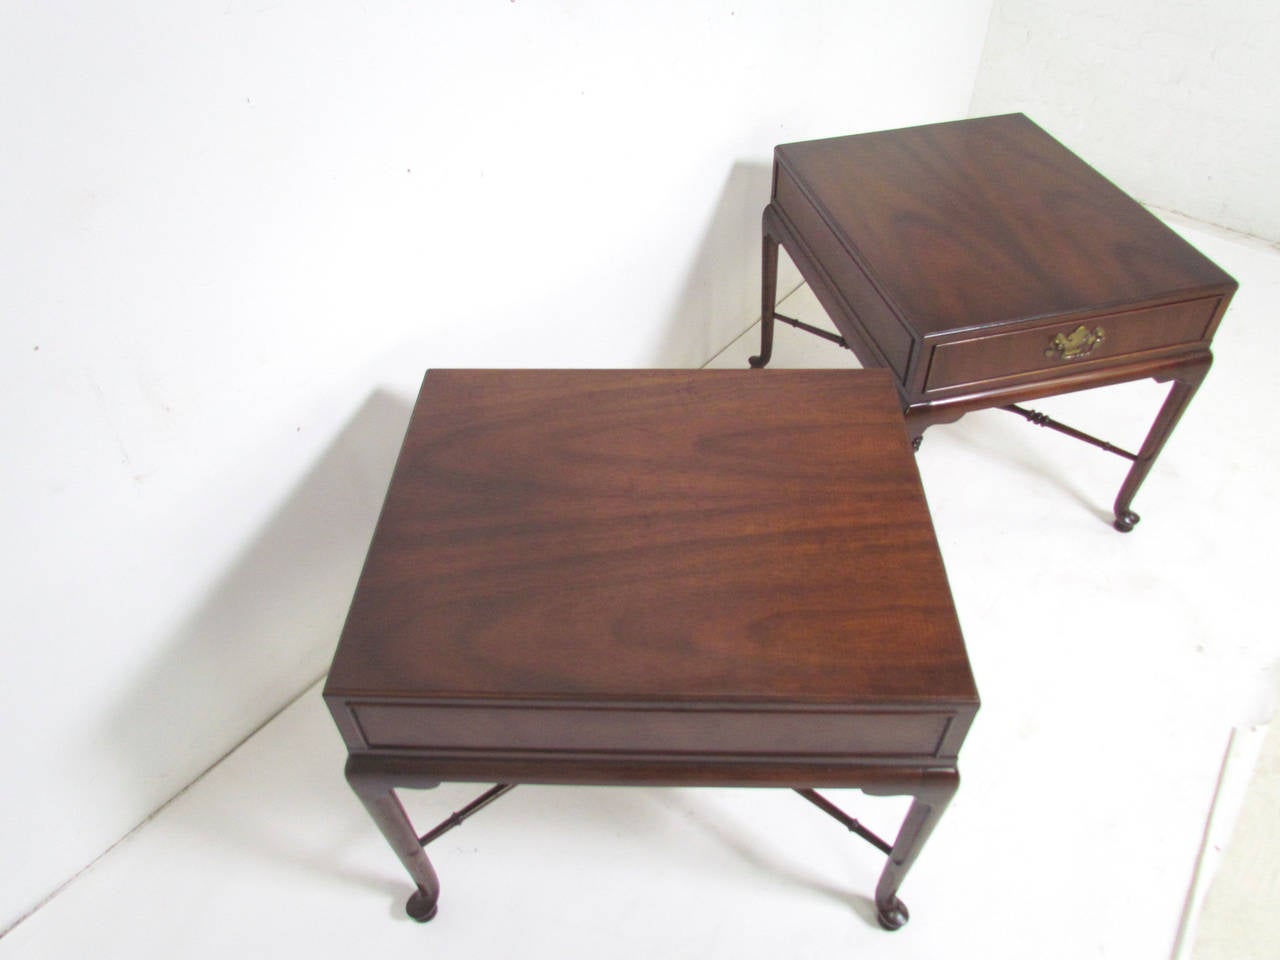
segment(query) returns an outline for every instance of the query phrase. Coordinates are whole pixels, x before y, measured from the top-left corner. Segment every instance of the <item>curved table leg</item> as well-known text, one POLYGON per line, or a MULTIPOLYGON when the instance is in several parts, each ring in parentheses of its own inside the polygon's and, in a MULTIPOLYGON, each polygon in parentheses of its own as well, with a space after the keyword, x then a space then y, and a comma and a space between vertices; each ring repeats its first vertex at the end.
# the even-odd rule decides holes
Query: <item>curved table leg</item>
POLYGON ((771 210, 767 206, 762 221, 762 301, 760 322, 761 326, 761 354, 749 358, 749 363, 752 368, 763 368, 770 361, 772 352, 776 298, 778 255, 779 242, 770 229, 771 210))
MULTIPOLYGON (((875 897, 878 923, 886 930, 897 930, 909 920, 909 912, 897 894, 902 883, 959 785, 958 772, 952 771, 928 771, 917 787, 911 789, 913 801, 895 840, 877 884, 875 897)), ((881 793, 880 789, 864 789, 865 793, 881 793)))
MULTIPOLYGON (((347 761, 345 772, 347 780, 415 883, 416 889, 405 906, 408 915, 419 922, 427 922, 437 914, 440 886, 438 877, 390 782, 377 771, 363 767, 355 757, 347 761)), ((436 784, 423 782, 420 786, 427 787, 436 784)))
POLYGON ((1202 359, 1171 374, 1156 377, 1159 382, 1173 380, 1170 391, 1157 416, 1121 487, 1114 506, 1114 528, 1122 532, 1130 532, 1141 518, 1131 508, 1132 501, 1155 461, 1208 371, 1212 361, 1211 355, 1206 354, 1202 359))

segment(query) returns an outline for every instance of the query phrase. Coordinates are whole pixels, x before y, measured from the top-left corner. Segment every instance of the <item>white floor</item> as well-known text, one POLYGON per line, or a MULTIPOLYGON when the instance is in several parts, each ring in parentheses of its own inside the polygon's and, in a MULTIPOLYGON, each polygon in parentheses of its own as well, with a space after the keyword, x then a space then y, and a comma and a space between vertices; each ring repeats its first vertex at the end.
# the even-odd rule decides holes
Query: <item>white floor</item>
MULTIPOLYGON (((962 789, 902 890, 913 920, 893 935, 876 927, 869 900, 881 862, 878 854, 788 791, 520 788, 431 848, 444 885, 439 917, 424 928, 402 915, 408 880, 342 779, 343 748, 314 687, 243 746, 0 941, 0 957, 436 956, 441 957, 754 957, 1165 958, 1191 955, 1199 901, 1217 871, 1261 737, 1248 731, 1269 717, 1270 667, 1280 655, 1272 611, 1278 519, 1271 495, 1280 458, 1269 400, 1280 356, 1272 324, 1280 302, 1280 253, 1262 244, 1175 222, 1193 242, 1239 279, 1242 287, 1215 343, 1216 365, 1135 504, 1144 519, 1134 534, 1118 535, 1106 520, 1125 462, 995 410, 928 432, 918 458, 984 704, 961 756, 962 789), (1237 728, 1235 757, 1218 791, 1228 745, 1237 728)), ((1135 448, 1163 389, 1139 384, 1046 401, 1036 408, 1135 448)), ((1205 957, 1276 956, 1280 944, 1232 943, 1231 926, 1253 928, 1235 896, 1215 888, 1207 900, 1228 922, 1206 920, 1205 957)), ((852 358, 832 345, 780 326, 777 366, 847 366, 852 358)), ((422 830, 472 798, 477 788, 454 785, 405 797, 422 830)), ((904 804, 847 792, 834 796, 874 828, 891 834, 904 804)), ((1235 839, 1251 861, 1233 882, 1250 889, 1276 874, 1275 830, 1268 853, 1251 836, 1235 839)), ((757 345, 753 328, 711 363, 739 368, 757 345)), ((818 321, 823 313, 803 288, 782 309, 818 321)))

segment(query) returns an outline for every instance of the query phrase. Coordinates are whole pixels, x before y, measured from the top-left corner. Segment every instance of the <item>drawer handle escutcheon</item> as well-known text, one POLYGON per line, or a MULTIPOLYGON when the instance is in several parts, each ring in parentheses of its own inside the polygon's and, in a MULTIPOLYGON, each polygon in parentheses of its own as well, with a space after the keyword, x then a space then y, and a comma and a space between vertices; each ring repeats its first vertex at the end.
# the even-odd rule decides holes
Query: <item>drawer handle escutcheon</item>
POLYGON ((1105 330, 1100 325, 1091 331, 1084 325, 1082 325, 1069 334, 1059 333, 1054 336, 1049 348, 1045 350, 1045 357, 1056 357, 1061 360, 1070 360, 1085 357, 1091 354, 1095 348, 1105 340, 1105 330))

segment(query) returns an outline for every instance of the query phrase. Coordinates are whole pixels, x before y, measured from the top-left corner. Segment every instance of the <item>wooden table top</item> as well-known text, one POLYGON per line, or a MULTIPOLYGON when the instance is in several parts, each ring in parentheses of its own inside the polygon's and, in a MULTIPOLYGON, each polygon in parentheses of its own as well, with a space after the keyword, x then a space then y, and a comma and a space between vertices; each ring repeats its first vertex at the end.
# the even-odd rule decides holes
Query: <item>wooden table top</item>
POLYGON ((777 146, 777 162, 786 167, 904 323, 920 336, 1180 297, 1203 288, 1235 287, 1231 278, 1141 206, 1026 117, 1012 114, 777 146))
POLYGON ((573 701, 587 703, 812 705, 977 702, 975 687, 892 378, 885 371, 432 371, 425 377, 327 683, 326 696, 413 702, 573 701))

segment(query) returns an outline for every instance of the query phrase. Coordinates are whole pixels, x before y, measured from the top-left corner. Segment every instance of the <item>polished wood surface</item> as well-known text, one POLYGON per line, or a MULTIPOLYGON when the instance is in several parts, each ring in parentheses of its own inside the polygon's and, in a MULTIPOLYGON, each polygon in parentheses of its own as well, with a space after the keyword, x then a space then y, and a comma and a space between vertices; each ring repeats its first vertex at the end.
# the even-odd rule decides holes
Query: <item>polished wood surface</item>
POLYGON ((910 431, 917 442, 928 425, 954 421, 969 411, 1149 377, 1174 385, 1115 503, 1116 526, 1127 531, 1138 521, 1130 502, 1211 363, 1210 342, 1236 288, 1234 280, 1131 198, 1027 118, 1016 114, 781 145, 775 151, 774 188, 763 222, 762 347, 751 366, 766 366, 772 349, 778 244, 786 248, 847 344, 865 365, 893 370, 910 431))
POLYGON ((765 377, 746 371, 436 371, 426 375, 323 694, 349 749, 348 779, 417 886, 406 908, 416 920, 434 917, 439 890, 436 872, 394 791, 447 781, 792 787, 854 786, 871 792, 914 797, 876 889, 878 922, 893 930, 908 917, 896 891, 957 786, 956 758, 979 703, 892 379, 885 371, 781 371, 765 377))
POLYGON ((927 673, 929 698, 969 698, 973 687, 932 526, 888 376, 787 370, 763 383, 748 372, 442 371, 427 374, 329 678, 330 692, 396 698, 625 700, 654 705, 694 701, 803 704, 898 703, 922 696, 920 676, 927 673))
POLYGON ((1093 311, 1111 304, 1129 305, 1176 293, 1222 294, 1234 281, 1144 208, 1022 114, 1013 114, 778 146, 779 202, 790 211, 792 201, 813 203, 853 259, 873 267, 876 285, 895 312, 919 337, 1093 311))

